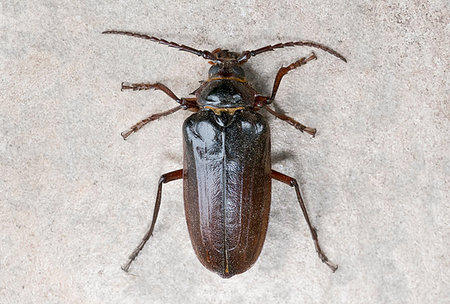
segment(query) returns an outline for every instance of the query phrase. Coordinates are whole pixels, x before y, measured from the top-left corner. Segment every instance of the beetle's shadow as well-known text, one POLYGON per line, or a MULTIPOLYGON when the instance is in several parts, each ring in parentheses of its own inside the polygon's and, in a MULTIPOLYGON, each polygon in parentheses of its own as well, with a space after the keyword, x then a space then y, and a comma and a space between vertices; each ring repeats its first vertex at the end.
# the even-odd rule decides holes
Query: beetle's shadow
MULTIPOLYGON (((245 71, 248 79, 253 88, 260 94, 270 96, 272 88, 273 83, 270 86, 270 92, 262 91, 261 88, 267 87, 266 82, 266 78, 261 78, 260 76, 261 74, 255 71, 251 65, 245 66, 245 71)), ((295 158, 295 154, 289 151, 279 151, 281 152, 276 152, 272 154, 272 164, 278 163, 285 160, 295 158)), ((272 101, 271 105, 275 110, 276 112, 284 114, 286 113, 278 106, 276 101, 272 101)), ((274 118, 274 116, 269 114, 265 111, 260 112, 268 121, 272 121, 274 118)), ((272 80, 273 81, 275 80, 275 75, 272 80)))
MULTIPOLYGON (((272 91, 266 91, 262 89, 267 87, 267 83, 268 77, 261 77, 261 72, 257 72, 250 64, 245 66, 245 71, 246 77, 251 85, 259 94, 264 95, 270 95, 272 91)), ((270 90, 272 89, 272 85, 270 85, 270 90)))
POLYGON ((273 164, 278 163, 288 159, 292 159, 295 158, 295 154, 290 151, 282 151, 280 152, 276 152, 272 154, 272 159, 271 157, 272 163, 273 164))
MULTIPOLYGON (((261 73, 256 72, 251 65, 247 65, 249 66, 245 66, 245 70, 246 76, 249 82, 252 86, 259 94, 269 96, 272 92, 273 85, 273 81, 275 81, 276 73, 271 77, 261 77, 261 73), (267 79, 269 79, 269 91, 267 91, 267 79)), ((286 112, 281 109, 277 104, 275 99, 271 104, 275 111, 282 114, 286 114, 286 112)), ((268 118, 273 118, 273 115, 264 115, 268 118)))

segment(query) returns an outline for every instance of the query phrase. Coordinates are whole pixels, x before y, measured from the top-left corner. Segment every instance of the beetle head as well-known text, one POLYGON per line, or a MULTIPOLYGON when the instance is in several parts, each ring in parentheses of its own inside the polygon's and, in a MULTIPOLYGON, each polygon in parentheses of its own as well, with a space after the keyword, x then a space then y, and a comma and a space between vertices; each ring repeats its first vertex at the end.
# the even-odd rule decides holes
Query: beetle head
POLYGON ((241 80, 245 80, 245 73, 243 69, 239 66, 238 59, 241 55, 238 53, 232 52, 218 48, 214 50, 211 54, 216 60, 209 62, 214 65, 209 69, 209 78, 236 78, 241 80))
POLYGON ((211 68, 210 68, 208 73, 209 79, 220 78, 235 78, 241 80, 245 80, 245 73, 243 69, 237 64, 233 62, 229 62, 221 63, 222 62, 214 64, 211 68))
POLYGON ((211 52, 212 56, 214 57, 216 61, 221 62, 236 62, 237 60, 240 56, 240 54, 235 52, 231 52, 225 49, 225 50, 220 49, 222 48, 217 48, 211 52))
POLYGON ((237 110, 249 107, 253 105, 253 96, 246 84, 245 72, 238 62, 240 54, 226 50, 217 49, 209 54, 214 58, 211 62, 212 65, 208 73, 208 81, 200 90, 196 91, 197 97, 197 102, 200 106, 211 109, 220 116, 224 111, 232 115, 237 110))

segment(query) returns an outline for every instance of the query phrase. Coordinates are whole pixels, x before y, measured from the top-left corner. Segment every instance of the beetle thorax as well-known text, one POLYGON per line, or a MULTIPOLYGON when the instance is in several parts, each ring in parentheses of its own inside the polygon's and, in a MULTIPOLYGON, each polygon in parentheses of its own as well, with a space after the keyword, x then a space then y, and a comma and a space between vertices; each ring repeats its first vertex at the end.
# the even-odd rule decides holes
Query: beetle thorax
POLYGON ((216 79, 214 80, 209 80, 197 93, 197 103, 204 108, 216 108, 225 110, 234 109, 240 109, 252 107, 254 102, 254 96, 251 91, 248 90, 246 83, 241 82, 231 79, 216 79))
POLYGON ((197 103, 203 108, 211 109, 217 114, 226 111, 231 114, 238 110, 252 107, 254 103, 254 97, 253 90, 248 84, 245 78, 245 73, 241 66, 235 62, 222 62, 213 65, 209 71, 208 80, 196 91, 197 99, 197 103))

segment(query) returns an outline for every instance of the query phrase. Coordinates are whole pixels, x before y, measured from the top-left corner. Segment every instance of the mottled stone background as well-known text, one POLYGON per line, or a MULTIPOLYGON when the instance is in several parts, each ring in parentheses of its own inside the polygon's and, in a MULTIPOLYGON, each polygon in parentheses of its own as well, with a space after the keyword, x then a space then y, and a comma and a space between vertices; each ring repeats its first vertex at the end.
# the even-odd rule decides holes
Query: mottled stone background
MULTIPOLYGON (((449 152, 449 7, 447 1, 315 1, 307 0, 257 1, 135 1, 3 1, 1 15, 1 79, 0 303, 450 303, 449 152), (324 251, 341 267, 334 275, 318 258, 292 189, 274 181, 271 217, 265 245, 258 262, 247 272, 226 281, 202 267, 192 250, 184 218, 181 181, 166 185, 160 215, 154 236, 127 275, 119 268, 145 232, 151 216, 159 175, 182 167, 181 124, 189 113, 181 112, 153 123, 124 142, 119 133, 150 113, 162 111, 176 104, 158 91, 120 92, 120 82, 162 81, 180 96, 188 96, 206 76, 209 65, 201 58, 143 40, 99 34, 108 29, 139 31, 202 49, 226 48, 241 51, 279 42, 306 39, 322 42, 342 52, 349 59, 347 64, 317 49, 318 60, 290 73, 281 83, 275 107, 319 131, 314 139, 269 116, 273 131, 273 168, 298 178, 313 222, 317 228, 324 251)), ((263 93, 269 95, 277 69, 311 53, 311 48, 290 48, 254 57, 246 64, 251 82, 263 93)))

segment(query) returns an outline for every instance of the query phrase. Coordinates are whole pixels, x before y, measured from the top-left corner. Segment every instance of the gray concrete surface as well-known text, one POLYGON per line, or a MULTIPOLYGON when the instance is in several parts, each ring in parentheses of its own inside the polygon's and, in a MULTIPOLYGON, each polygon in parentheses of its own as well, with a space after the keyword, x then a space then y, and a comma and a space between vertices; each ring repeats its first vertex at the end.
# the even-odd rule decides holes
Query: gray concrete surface
MULTIPOLYGON (((0 290, 0 303, 450 303, 449 154, 449 9, 447 1, 194 1, 135 1, 107 2, 89 1, 3 1, 1 16, 1 87, 0 290), (139 31, 202 49, 226 48, 240 51, 286 41, 306 39, 322 42, 342 52, 349 59, 346 64, 321 51, 315 51, 319 59, 289 74, 280 86, 276 108, 319 130, 314 139, 271 117, 274 168, 298 179, 325 252, 341 267, 334 274, 318 259, 293 191, 274 181, 272 210, 266 243, 258 262, 247 272, 226 281, 202 267, 191 248, 184 219, 181 181, 165 186, 163 202, 154 237, 127 274, 119 268, 146 230, 153 208, 159 174, 182 167, 181 124, 189 113, 181 112, 153 123, 125 142, 118 134, 148 114, 174 107, 174 102, 160 92, 120 92, 120 82, 162 81, 180 96, 188 96, 205 77, 209 65, 201 58, 143 40, 99 34, 108 28, 139 31)), ((309 48, 292 48, 257 56, 247 63, 252 83, 264 94, 269 94, 277 69, 311 53, 309 48)))

